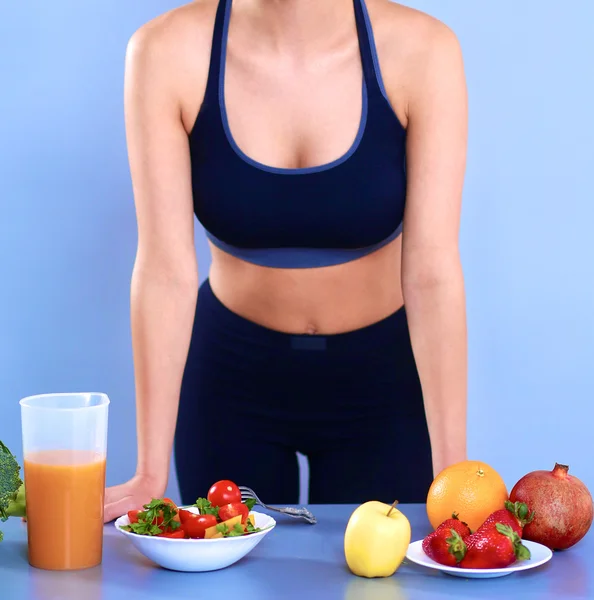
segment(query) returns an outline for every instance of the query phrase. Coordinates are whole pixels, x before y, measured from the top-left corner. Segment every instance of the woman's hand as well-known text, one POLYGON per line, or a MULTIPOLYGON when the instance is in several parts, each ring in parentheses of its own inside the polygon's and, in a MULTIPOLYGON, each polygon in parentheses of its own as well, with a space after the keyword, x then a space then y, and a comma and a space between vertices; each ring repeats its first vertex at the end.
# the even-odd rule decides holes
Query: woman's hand
POLYGON ((124 484, 111 487, 106 489, 105 498, 104 523, 107 523, 125 514, 130 510, 139 509, 145 504, 149 503, 153 498, 162 498, 165 492, 166 485, 160 485, 145 477, 137 475, 124 484))

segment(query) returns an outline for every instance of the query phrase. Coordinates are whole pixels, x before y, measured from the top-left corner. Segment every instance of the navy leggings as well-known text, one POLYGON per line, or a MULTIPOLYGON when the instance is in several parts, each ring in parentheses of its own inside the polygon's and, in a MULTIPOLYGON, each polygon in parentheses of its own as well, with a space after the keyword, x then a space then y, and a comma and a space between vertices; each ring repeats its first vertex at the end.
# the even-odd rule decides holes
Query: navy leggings
POLYGON ((273 504, 296 504, 299 498, 299 477, 297 451, 307 456, 310 470, 309 503, 360 503, 370 500, 409 502, 424 502, 432 479, 431 451, 419 379, 411 347, 404 307, 376 324, 350 332, 325 336, 286 334, 260 326, 233 313, 216 298, 207 280, 199 290, 194 329, 183 379, 175 442, 176 469, 183 503, 191 503, 206 494, 211 484, 225 478, 253 488, 265 502, 273 504))

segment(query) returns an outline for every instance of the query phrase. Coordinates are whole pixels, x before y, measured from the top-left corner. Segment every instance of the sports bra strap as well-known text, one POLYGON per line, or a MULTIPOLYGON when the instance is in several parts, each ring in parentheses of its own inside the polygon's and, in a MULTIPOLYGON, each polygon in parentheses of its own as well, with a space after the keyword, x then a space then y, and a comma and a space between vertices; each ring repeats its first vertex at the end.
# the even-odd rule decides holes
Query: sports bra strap
POLYGON ((212 40, 209 70, 204 100, 207 105, 211 100, 215 105, 218 104, 218 93, 220 76, 222 52, 225 24, 226 5, 229 0, 219 0, 215 18, 212 40), (208 97, 212 95, 212 99, 208 97))
POLYGON ((380 73, 375 70, 380 67, 374 62, 375 52, 375 47, 366 8, 364 4, 365 0, 354 0, 355 15, 362 66, 368 93, 368 96, 375 94, 383 95, 379 82, 380 73))

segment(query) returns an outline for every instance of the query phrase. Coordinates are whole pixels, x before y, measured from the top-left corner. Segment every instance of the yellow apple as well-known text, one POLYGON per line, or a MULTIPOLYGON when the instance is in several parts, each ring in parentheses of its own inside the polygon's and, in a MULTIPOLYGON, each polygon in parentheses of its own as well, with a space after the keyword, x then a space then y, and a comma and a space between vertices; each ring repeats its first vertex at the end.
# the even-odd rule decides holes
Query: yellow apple
POLYGON ((399 567, 404 559, 411 539, 411 528, 410 523, 404 514, 394 507, 378 501, 369 501, 359 506, 352 514, 348 522, 345 533, 344 546, 346 562, 351 572, 358 576, 371 578, 376 577, 391 577, 399 567))

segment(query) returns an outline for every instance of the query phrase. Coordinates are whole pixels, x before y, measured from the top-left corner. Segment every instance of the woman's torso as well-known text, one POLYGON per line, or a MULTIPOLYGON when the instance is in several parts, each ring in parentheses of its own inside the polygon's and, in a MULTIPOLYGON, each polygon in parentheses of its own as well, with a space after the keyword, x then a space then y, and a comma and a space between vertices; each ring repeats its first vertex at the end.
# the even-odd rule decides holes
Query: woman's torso
MULTIPOLYGON (((234 0, 224 59, 224 112, 233 141, 240 154, 257 164, 285 171, 281 176, 283 185, 309 175, 287 171, 321 166, 340 160, 348 154, 361 130, 364 98, 361 93, 363 70, 352 0, 335 2, 340 20, 329 15, 325 33, 306 47, 289 42, 277 48, 256 43, 261 25, 246 2, 234 0)), ((400 278, 402 236, 388 236, 388 242, 356 259, 316 268, 279 268, 258 265, 234 256, 211 242, 212 258, 210 277, 213 290, 222 303, 241 316, 276 330, 297 333, 335 333, 359 328, 380 320, 398 309, 403 302, 400 278)), ((403 152, 403 141, 396 128, 406 128, 407 79, 407 37, 413 35, 406 27, 415 16, 407 9, 382 0, 368 0, 367 5, 386 102, 394 116, 394 153, 403 152)), ((196 163, 203 152, 195 138, 207 87, 217 0, 209 0, 182 7, 186 14, 185 33, 181 36, 185 78, 180 84, 181 112, 196 163)), ((366 184, 365 173, 358 173, 358 184, 366 184)), ((392 217, 386 231, 400 224, 392 217)), ((368 175, 369 187, 373 188, 373 175, 368 175)), ((317 185, 315 176, 307 185, 317 185)), ((304 34, 315 36, 321 30, 304 34)))

